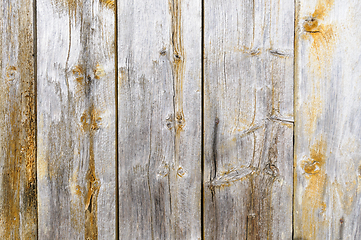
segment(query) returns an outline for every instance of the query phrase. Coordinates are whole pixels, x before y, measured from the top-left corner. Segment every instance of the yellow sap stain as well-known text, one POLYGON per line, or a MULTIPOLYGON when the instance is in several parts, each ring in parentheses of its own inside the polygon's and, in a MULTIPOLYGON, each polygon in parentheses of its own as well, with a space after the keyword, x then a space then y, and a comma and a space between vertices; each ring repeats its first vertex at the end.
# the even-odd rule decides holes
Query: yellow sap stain
POLYGON ((120 73, 118 78, 118 82, 119 88, 121 87, 123 83, 127 81, 127 78, 128 76, 125 68, 121 68, 120 71, 120 73))
POLYGON ((326 223, 325 219, 321 216, 325 213, 327 207, 324 201, 324 195, 325 187, 327 183, 327 177, 324 166, 326 162, 326 143, 322 138, 318 141, 310 148, 310 157, 302 162, 301 165, 305 173, 304 174, 306 178, 307 182, 307 186, 305 190, 304 194, 302 198, 302 230, 305 239, 317 239, 317 230, 319 226, 326 223))
POLYGON ((83 130, 86 132, 89 132, 89 130, 98 130, 99 128, 99 122, 103 119, 100 117, 100 113, 93 107, 89 110, 84 111, 82 115, 80 120, 81 120, 83 130))
POLYGON ((86 175, 87 187, 87 191, 85 195, 85 239, 98 239, 97 215, 98 211, 98 204, 97 199, 101 185, 99 180, 96 175, 95 167, 94 148, 94 143, 93 138, 90 142, 89 151, 89 161, 88 170, 86 175))
POLYGON ((335 27, 331 24, 324 24, 325 17, 326 17, 332 8, 334 0, 319 0, 314 11, 311 16, 306 19, 303 25, 304 29, 307 33, 303 38, 312 41, 310 49, 310 60, 311 68, 317 73, 319 73, 319 76, 324 76, 325 70, 325 66, 332 57, 333 52, 336 41, 336 36, 335 27), (311 37, 313 39, 308 39, 311 37))
POLYGON ((12 81, 15 80, 16 76, 17 68, 14 66, 7 66, 6 71, 6 78, 8 81, 12 81))
POLYGON ((322 99, 318 90, 321 86, 320 82, 317 82, 313 84, 316 86, 311 90, 310 96, 303 109, 303 114, 307 117, 304 117, 308 120, 305 122, 306 128, 307 133, 311 136, 316 128, 317 121, 322 112, 323 106, 323 99, 322 99))
MULTIPOLYGON (((48 174, 48 162, 46 159, 46 155, 44 150, 42 147, 45 145, 44 140, 42 137, 38 137, 37 139, 38 143, 37 166, 37 176, 38 180, 43 180, 48 174)), ((38 123, 38 128, 40 129, 44 129, 44 116, 43 114, 39 114, 38 123)))
POLYGON ((79 83, 83 83, 84 78, 84 74, 85 72, 83 66, 79 65, 78 65, 74 67, 72 71, 73 75, 74 75, 77 82, 79 83))
POLYGON ((83 7, 83 1, 79 0, 52 0, 52 4, 57 11, 62 12, 67 12, 70 16, 71 17, 76 17, 77 15, 77 11, 83 7))
POLYGON ((94 70, 94 75, 95 79, 100 79, 100 78, 105 76, 106 75, 104 69, 101 65, 97 64, 94 70))
POLYGON ((105 7, 109 9, 115 10, 115 1, 113 0, 100 0, 100 3, 105 7))
POLYGON ((313 14, 311 15, 314 17, 322 19, 326 16, 331 9, 334 3, 334 0, 319 0, 316 6, 316 8, 313 14))
POLYGON ((326 24, 327 17, 333 6, 334 0, 319 0, 313 13, 304 21, 303 26, 305 33, 301 37, 305 40, 310 42, 308 49, 309 56, 308 67, 308 72, 313 78, 311 82, 309 98, 304 109, 303 113, 306 117, 306 128, 309 135, 312 135, 316 127, 318 117, 321 115, 323 107, 322 90, 322 86, 325 86, 324 81, 330 78, 331 67, 337 36, 335 29, 337 28, 331 24, 326 24))
POLYGON ((181 7, 181 0, 169 0, 169 8, 171 15, 171 41, 173 49, 173 75, 175 95, 175 109, 176 115, 181 117, 184 121, 183 106, 183 85, 185 69, 185 52, 183 44, 182 14, 181 7))
POLYGON ((95 164, 95 159, 94 148, 95 143, 94 139, 95 131, 99 129, 99 123, 101 120, 100 114, 92 104, 82 115, 80 120, 82 124, 83 130, 89 137, 89 157, 88 168, 85 179, 86 179, 86 186, 83 191, 85 216, 84 228, 85 230, 85 239, 98 239, 97 215, 97 211, 98 205, 97 199, 98 195, 101 185, 100 181, 96 175, 95 164))

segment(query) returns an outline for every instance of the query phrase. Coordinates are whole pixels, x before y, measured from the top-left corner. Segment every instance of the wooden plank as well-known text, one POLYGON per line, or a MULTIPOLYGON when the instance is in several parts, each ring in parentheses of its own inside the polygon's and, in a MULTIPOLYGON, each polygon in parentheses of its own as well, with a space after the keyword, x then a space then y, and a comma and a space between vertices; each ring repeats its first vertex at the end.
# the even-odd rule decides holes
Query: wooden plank
POLYGON ((38 58, 38 164, 39 230, 39 239, 115 239, 115 214, 115 184, 116 180, 115 173, 115 97, 115 12, 114 1, 39 0, 37 4, 38 58))
POLYGON ((119 90, 118 94, 119 138, 119 239, 201 239, 201 127, 201 1, 187 0, 148 0, 118 1, 118 38, 119 90))
POLYGON ((0 216, 0 239, 37 239, 37 215, 36 156, 36 124, 34 67, 34 27, 33 0, 22 1, 18 0, 0 1, 0 97, 0 216))
POLYGON ((208 0, 204 1, 204 52, 205 56, 204 77, 204 218, 205 239, 292 239, 293 152, 293 30, 294 8, 293 1, 283 0, 272 1, 258 0, 225 1, 208 0))
POLYGON ((361 112, 361 64, 360 58, 361 48, 361 34, 359 30, 361 25, 360 6, 359 1, 353 0, 344 1, 340 0, 297 0, 296 69, 296 91, 297 99, 295 107, 296 118, 295 139, 295 161, 296 166, 295 191, 295 210, 294 214, 295 230, 295 238, 302 239, 359 239, 361 232, 360 196, 361 132, 360 116, 361 112))

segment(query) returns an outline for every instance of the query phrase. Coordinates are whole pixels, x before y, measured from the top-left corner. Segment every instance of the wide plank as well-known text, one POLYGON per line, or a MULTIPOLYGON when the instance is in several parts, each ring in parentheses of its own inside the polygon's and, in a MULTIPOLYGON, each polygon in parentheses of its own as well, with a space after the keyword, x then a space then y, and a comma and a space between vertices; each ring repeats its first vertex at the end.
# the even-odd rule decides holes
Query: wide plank
POLYGON ((115 172, 116 166, 115 99, 115 1, 55 0, 37 0, 37 37, 38 117, 38 177, 39 239, 116 239, 116 179, 115 172))
POLYGON ((118 1, 118 76, 119 160, 119 239, 201 239, 201 90, 201 0, 134 0, 132 1, 118 1))
POLYGON ((35 85, 34 34, 34 15, 33 8, 34 0, 13 0, 11 1, 0 1, 0 107, 0 239, 37 239, 37 194, 36 171, 36 108, 35 85))
POLYGON ((360 193, 361 189, 361 158, 361 100, 361 30, 360 2, 356 0, 297 0, 296 49, 296 63, 295 70, 296 82, 295 93, 297 97, 295 107, 295 167, 296 172, 295 181, 295 189, 294 236, 298 239, 360 239, 361 233, 360 193))
POLYGON ((227 1, 205 0, 204 5, 204 231, 205 239, 292 239, 293 154, 293 33, 294 6, 293 1, 283 0, 272 1, 258 0, 239 0, 227 1))

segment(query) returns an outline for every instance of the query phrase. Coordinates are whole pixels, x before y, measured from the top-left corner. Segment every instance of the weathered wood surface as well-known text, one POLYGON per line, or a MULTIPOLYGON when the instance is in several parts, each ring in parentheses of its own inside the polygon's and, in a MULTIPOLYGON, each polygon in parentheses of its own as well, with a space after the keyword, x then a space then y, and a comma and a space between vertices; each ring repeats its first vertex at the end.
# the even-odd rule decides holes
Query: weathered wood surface
POLYGON ((37 234, 36 167, 35 163, 36 153, 36 122, 34 68, 34 36, 33 29, 34 19, 32 0, 15 0, 11 1, 0 1, 0 101, 0 221, 0 239, 37 239, 37 234))
POLYGON ((37 165, 38 177, 39 239, 114 239, 116 234, 115 225, 116 212, 115 207, 115 170, 116 166, 115 151, 116 147, 115 136, 115 88, 115 7, 113 1, 37 0, 37 44, 38 110, 38 161, 37 165))
POLYGON ((361 233, 360 193, 361 161, 361 100, 361 31, 360 2, 355 0, 344 1, 340 0, 298 0, 297 4, 296 59, 296 83, 295 94, 297 98, 295 108, 296 127, 295 132, 295 206, 294 217, 295 239, 360 239, 361 233))
POLYGON ((118 231, 120 239, 358 239, 361 235, 361 182, 361 65, 360 3, 355 0, 299 0, 295 1, 281 0, 241 0, 237 1, 195 0, 148 0, 118 1, 116 22, 116 3, 111 0, 38 0, 10 1, 0 0, 0 239, 115 239, 118 231), (205 169, 202 173, 202 150, 205 169), (34 17, 34 9, 37 13, 37 24, 34 17), (205 142, 202 147, 202 128, 205 142), (117 207, 116 188, 119 192, 117 207))
POLYGON ((118 1, 118 68, 119 158, 119 239, 201 239, 201 94, 201 1, 189 0, 150 0, 118 1))
POLYGON ((204 150, 204 228, 205 239, 292 239, 293 153, 293 33, 294 6, 293 1, 284 0, 270 1, 259 0, 253 1, 227 1, 205 0, 204 5, 204 130, 205 137, 204 150))

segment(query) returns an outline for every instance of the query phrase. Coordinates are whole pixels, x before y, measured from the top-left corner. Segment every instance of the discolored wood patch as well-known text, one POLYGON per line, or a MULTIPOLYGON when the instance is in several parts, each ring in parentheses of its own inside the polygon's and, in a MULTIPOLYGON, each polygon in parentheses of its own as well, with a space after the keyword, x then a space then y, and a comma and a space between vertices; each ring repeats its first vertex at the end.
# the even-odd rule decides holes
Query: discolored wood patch
POLYGON ((0 70, 4 74, 0 74, 0 96, 1 100, 0 107, 0 167, 0 197, 0 239, 37 239, 37 188, 36 165, 36 111, 35 82, 34 39, 33 26, 34 22, 32 1, 12 1, 10 2, 1 2, 0 7, 2 11, 0 15, 0 30, 3 39, 0 43, 0 54, 2 58, 0 62, 0 70))
POLYGON ((326 208, 327 206, 325 200, 327 178, 325 166, 327 157, 327 148, 326 141, 321 138, 310 148, 310 156, 302 162, 302 168, 303 168, 307 183, 302 199, 302 204, 303 208, 302 213, 302 225, 305 239, 316 239, 318 235, 316 233, 318 225, 326 224, 322 215, 325 214, 326 208))

